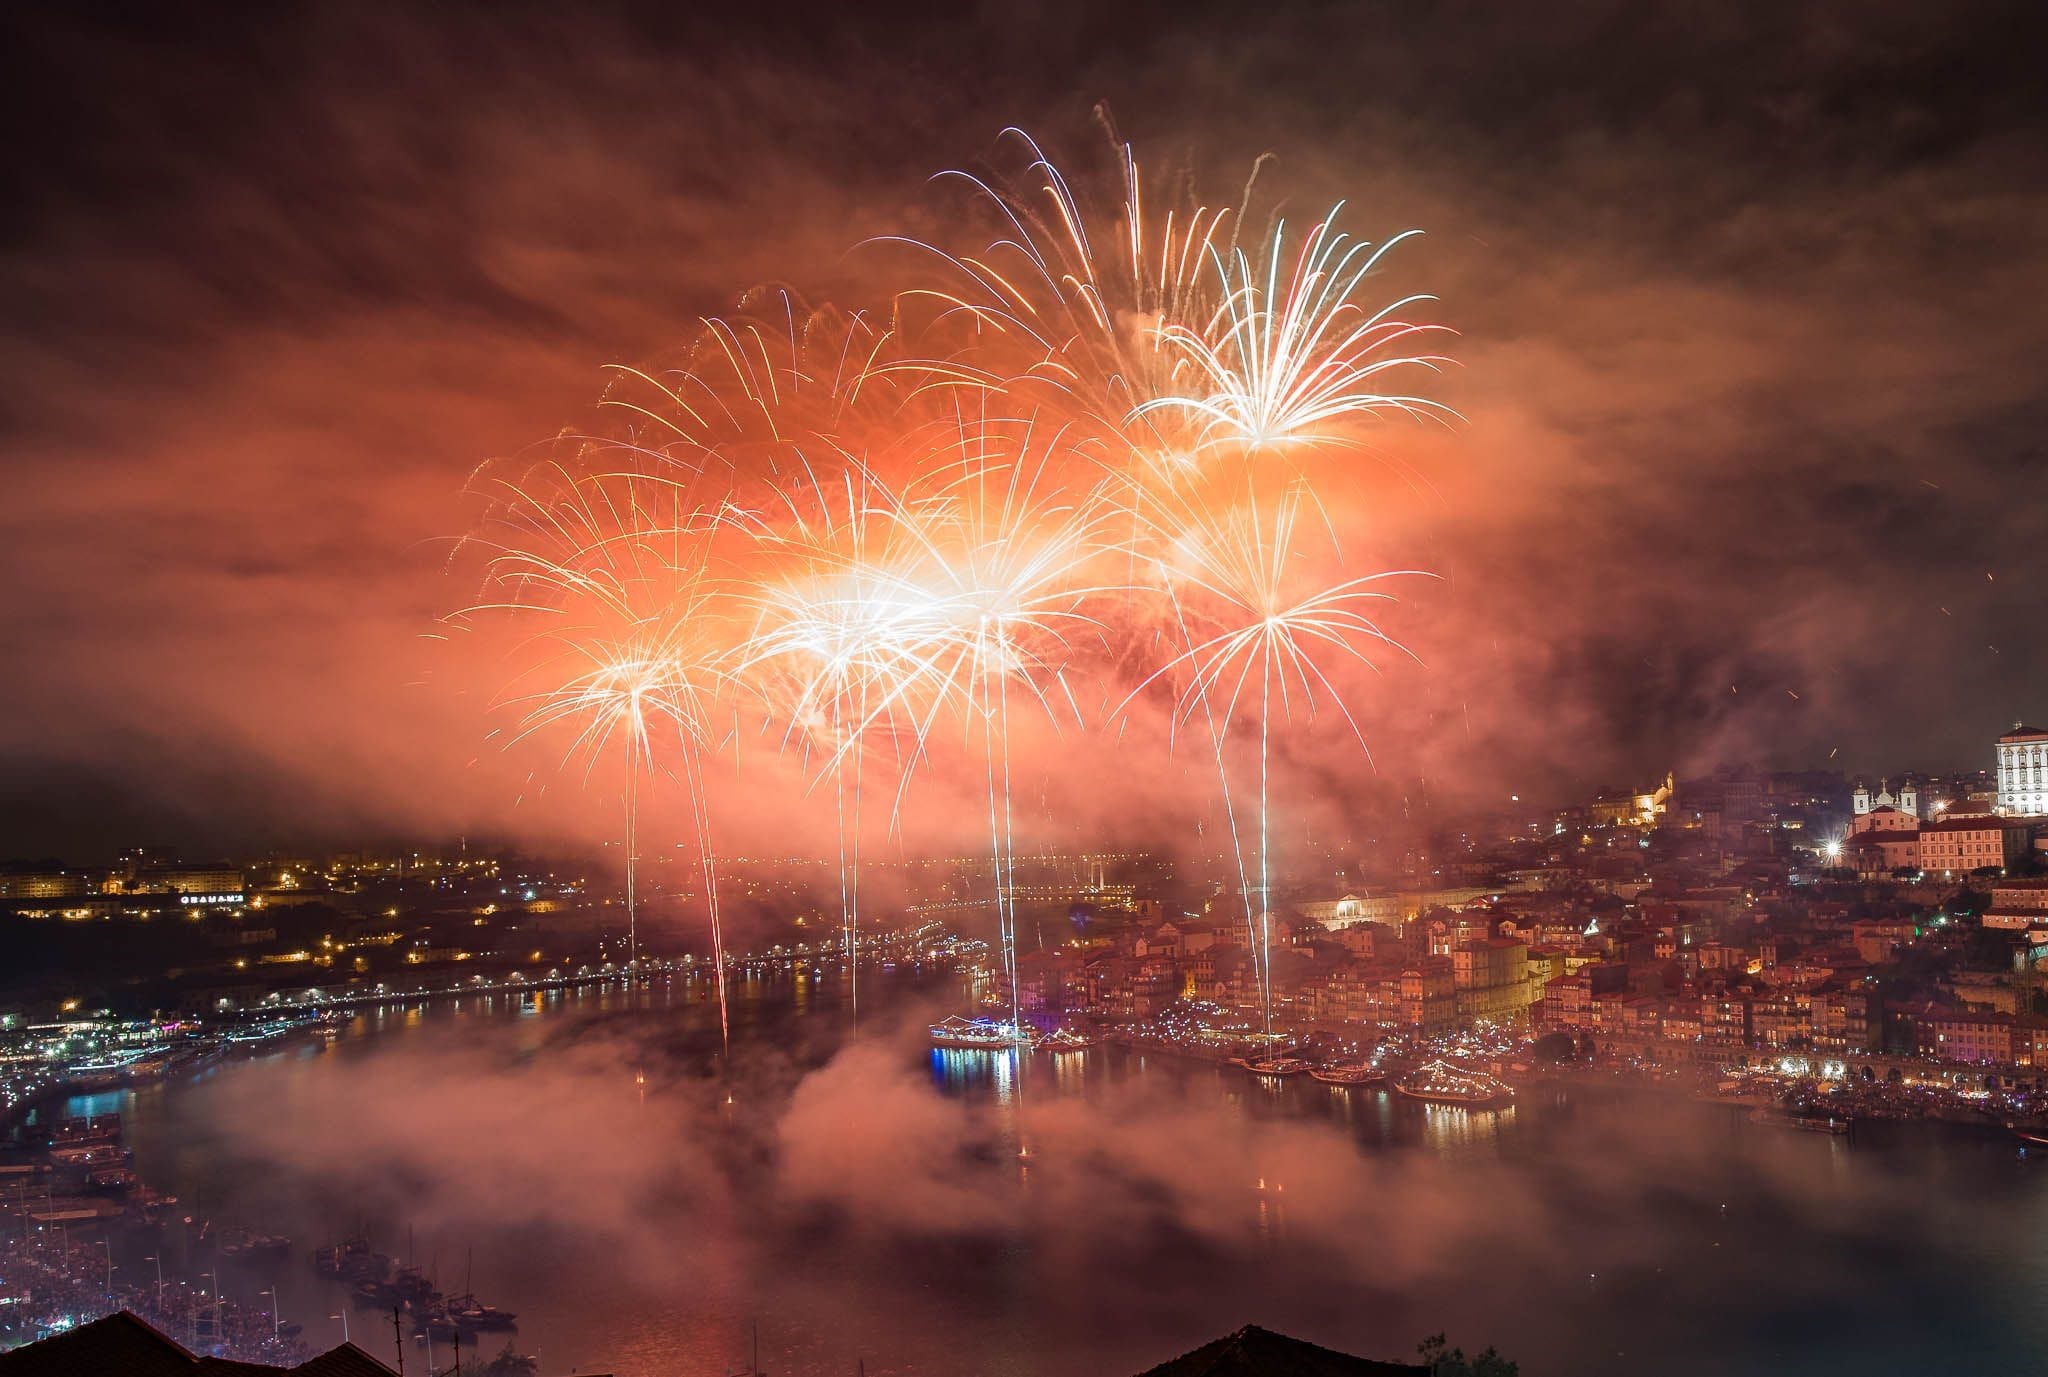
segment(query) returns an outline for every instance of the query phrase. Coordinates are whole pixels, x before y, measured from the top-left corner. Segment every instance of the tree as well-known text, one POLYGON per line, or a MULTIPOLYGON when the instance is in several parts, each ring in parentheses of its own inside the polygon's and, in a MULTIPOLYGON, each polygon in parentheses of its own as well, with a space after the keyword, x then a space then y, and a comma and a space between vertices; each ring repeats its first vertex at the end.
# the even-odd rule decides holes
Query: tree
POLYGON ((1469 1361, 1461 1349, 1448 1349, 1446 1334, 1440 1333, 1424 1339, 1416 1350, 1433 1377, 1518 1377, 1519 1363, 1503 1358, 1492 1345, 1469 1361))
POLYGON ((1576 1040, 1570 1032, 1558 1030, 1547 1033, 1536 1039, 1532 1047, 1532 1055, 1538 1062, 1555 1063, 1574 1059, 1577 1048, 1576 1040))

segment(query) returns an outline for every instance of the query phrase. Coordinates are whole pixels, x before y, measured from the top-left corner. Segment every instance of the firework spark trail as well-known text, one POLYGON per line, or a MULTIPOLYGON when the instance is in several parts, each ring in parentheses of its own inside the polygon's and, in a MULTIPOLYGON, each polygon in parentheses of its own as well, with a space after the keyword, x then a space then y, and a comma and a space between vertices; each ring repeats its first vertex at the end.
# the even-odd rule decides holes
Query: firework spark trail
MULTIPOLYGON (((1374 585, 1403 574, 1381 572, 1303 593, 1293 566, 1302 554, 1298 525, 1309 492, 1298 479, 1276 500, 1263 504, 1253 490, 1236 506, 1221 509, 1214 501, 1152 504, 1158 553, 1185 646, 1132 691, 1133 700, 1157 681, 1186 676, 1175 697, 1174 720, 1186 725, 1198 710, 1212 737, 1227 808, 1231 794, 1222 749, 1233 724, 1249 713, 1258 728, 1258 873, 1255 959, 1267 1029, 1271 1033, 1271 905, 1270 758, 1276 687, 1282 719, 1292 720, 1297 697, 1305 714, 1313 719, 1319 698, 1331 702, 1369 757, 1364 735, 1320 657, 1330 655, 1375 669, 1364 646, 1375 642, 1407 654, 1368 614, 1369 607, 1392 600, 1374 585), (1194 598, 1199 629, 1189 632, 1185 604, 1194 598)), ((1240 879, 1246 871, 1239 851, 1240 879)))
MULTIPOLYGON (((491 534, 477 541, 487 552, 484 599, 452 619, 468 627, 500 615, 538 621, 540 629, 520 641, 521 652, 542 651, 507 700, 521 712, 512 743, 566 728, 563 767, 583 757, 585 779, 614 741, 621 742, 625 768, 623 792, 630 978, 637 979, 638 827, 642 781, 668 772, 664 761, 670 741, 681 756, 701 842, 714 947, 723 948, 709 836, 708 800, 701 787, 700 753, 708 742, 710 713, 728 654, 723 588, 702 562, 705 535, 714 525, 676 482, 628 472, 578 477, 549 464, 526 482, 497 484, 491 534)), ((722 1012, 726 996, 722 961, 717 968, 722 1012)))
POLYGON ((836 485, 826 485, 813 473, 782 493, 776 509, 749 517, 749 527, 762 552, 777 561, 759 593, 755 628, 745 646, 740 668, 768 693, 771 714, 784 720, 784 744, 799 736, 806 751, 816 746, 824 757, 818 777, 832 776, 838 846, 842 944, 848 968, 850 1017, 858 1018, 859 870, 867 740, 895 725, 925 668, 920 652, 932 621, 888 546, 897 529, 891 497, 869 473, 850 468, 836 485))
POLYGON ((1277 223, 1259 262, 1241 248, 1223 254, 1209 247, 1213 271, 1222 293, 1221 304, 1206 322, 1171 321, 1158 331, 1162 345, 1188 363, 1197 391, 1141 402, 1136 412, 1182 409, 1199 418, 1202 446, 1224 443, 1246 447, 1345 438, 1316 428, 1341 420, 1350 425, 1373 415, 1442 416, 1449 410, 1425 397, 1384 392, 1379 377, 1395 370, 1439 371, 1451 361, 1444 355, 1399 352, 1413 337, 1446 332, 1446 327, 1403 320, 1395 314, 1434 297, 1408 295, 1373 311, 1357 300, 1366 279, 1390 250, 1420 231, 1406 231, 1377 247, 1334 230, 1341 205, 1306 235, 1284 288, 1280 276, 1286 249, 1285 222, 1277 223))
POLYGON ((1173 683, 1169 739, 1201 718, 1223 795, 1267 1024, 1271 1028, 1272 768, 1275 729, 1329 704, 1363 746, 1365 736, 1339 688, 1340 665, 1373 666, 1366 647, 1396 644, 1368 613, 1389 573, 1348 579, 1340 572, 1309 589, 1299 518, 1322 507, 1302 457, 1355 446, 1368 422, 1455 415, 1436 401, 1388 388, 1394 373, 1435 374, 1447 361, 1416 343, 1443 328, 1405 318, 1427 295, 1370 305, 1366 292, 1401 235, 1376 247, 1335 229, 1336 209, 1293 244, 1283 221, 1243 242, 1253 185, 1236 208, 1201 205, 1181 189, 1151 197, 1129 145, 1117 144, 1117 190, 1106 233, 1091 225, 1085 199, 1026 134, 1009 129, 997 145, 1023 158, 1015 175, 941 174, 969 191, 978 245, 881 240, 914 248, 919 268, 879 314, 810 307, 783 291, 757 292, 734 318, 700 320, 677 367, 617 368, 600 406, 614 434, 562 437, 574 452, 497 506, 488 536, 490 600, 476 608, 536 620, 516 740, 559 726, 573 733, 563 767, 619 738, 625 743, 629 944, 637 958, 637 831, 641 784, 679 761, 705 879, 724 1028, 729 1030, 707 767, 716 756, 707 723, 731 720, 736 759, 743 705, 833 793, 850 1001, 857 1018, 862 808, 866 771, 881 756, 896 774, 889 826, 899 830, 907 792, 955 720, 987 793, 990 861, 1012 1030, 1020 1019, 1011 700, 1056 730, 1084 728, 1075 678, 1129 690, 1113 718, 1157 683, 1173 683), (1258 882, 1253 886, 1226 750, 1233 729, 1258 723, 1258 882), (1163 663, 1136 633, 1156 614, 1163 663), (1129 645, 1142 665, 1105 653, 1129 645))

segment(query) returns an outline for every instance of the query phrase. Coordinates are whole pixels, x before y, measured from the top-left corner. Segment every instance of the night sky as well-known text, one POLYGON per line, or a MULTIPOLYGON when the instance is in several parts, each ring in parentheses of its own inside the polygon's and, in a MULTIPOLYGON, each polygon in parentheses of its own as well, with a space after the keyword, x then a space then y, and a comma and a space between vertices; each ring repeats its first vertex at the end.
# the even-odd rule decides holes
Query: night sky
MULTIPOLYGON (((1111 190, 1101 108, 1152 168, 1183 167, 1212 198, 1232 201, 1257 155, 1284 208, 1344 200, 1362 232, 1428 231, 1390 270, 1400 290, 1437 292, 1462 367, 1441 390, 1466 421, 1448 434, 1391 426, 1380 437, 1390 481, 1362 538, 1375 554, 1445 576, 1405 601, 1400 631, 1424 662, 1377 680, 1361 702, 1377 765, 1297 747, 1294 782, 1323 796, 1539 797, 1740 763, 1872 771, 1987 766, 2001 726, 2048 715, 2042 618, 2048 515, 2039 499, 2048 350, 2048 143, 2039 6, 1560 4, 995 6, 883 18, 857 7, 689 18, 690 6, 582 6, 573 18, 524 7, 14 7, 0 22, 0 90, 13 154, 0 165, 0 450, 8 477, 0 549, 0 853, 93 855, 142 839, 215 847, 475 830, 576 835, 583 794, 536 795, 527 761, 485 743, 488 671, 425 635, 464 595, 445 571, 471 470, 587 418, 608 362, 650 360, 758 282, 791 282, 813 298, 862 301, 882 275, 860 241, 944 215, 928 175, 988 158, 1005 125, 1030 128, 1088 191, 1111 190)), ((1149 805, 1142 782, 1093 805, 1128 822, 1149 805)))

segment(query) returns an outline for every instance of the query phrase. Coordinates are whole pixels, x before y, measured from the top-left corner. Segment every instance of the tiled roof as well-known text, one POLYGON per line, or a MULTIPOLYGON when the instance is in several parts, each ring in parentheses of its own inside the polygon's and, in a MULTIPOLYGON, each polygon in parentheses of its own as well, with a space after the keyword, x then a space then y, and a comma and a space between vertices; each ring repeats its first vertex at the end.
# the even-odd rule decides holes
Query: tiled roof
POLYGON ((311 1359, 290 1370, 294 1377, 391 1377, 392 1369, 351 1343, 345 1343, 338 1347, 311 1359))
POLYGON ((1139 1377, 1426 1377, 1428 1369, 1419 1365, 1381 1362, 1354 1357, 1254 1326, 1248 1326, 1144 1373, 1139 1377))
POLYGON ((1977 814, 1943 818, 1923 823, 1922 832, 1965 832, 2008 829, 2017 825, 2014 819, 2003 815, 1977 814))
POLYGON ((0 1377, 192 1377, 194 1357, 174 1341, 134 1315, 124 1311, 0 1355, 0 1377))
POLYGON ((134 1314, 124 1311, 0 1355, 0 1377, 258 1377, 293 1374, 297 1377, 393 1377, 393 1369, 348 1343, 290 1369, 207 1356, 196 1356, 134 1314))

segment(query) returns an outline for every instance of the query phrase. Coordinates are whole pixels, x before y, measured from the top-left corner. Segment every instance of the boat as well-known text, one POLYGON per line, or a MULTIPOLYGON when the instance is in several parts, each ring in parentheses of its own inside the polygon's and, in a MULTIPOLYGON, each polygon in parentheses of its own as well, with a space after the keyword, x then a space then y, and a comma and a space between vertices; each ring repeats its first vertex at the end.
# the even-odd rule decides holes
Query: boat
POLYGON ((1057 1054, 1082 1051, 1094 1046, 1101 1041, 1100 1037, 1091 1036, 1062 1027, 1043 1037, 1038 1044, 1039 1049, 1057 1054))
POLYGON ((345 1281, 369 1280, 381 1283, 390 1270, 391 1260, 388 1256, 372 1251, 367 1238, 359 1235, 316 1250, 313 1255, 315 1270, 321 1276, 345 1281))
POLYGON ((2048 1125, 2040 1124, 2023 1124, 2009 1121, 2006 1126, 2023 1146, 2048 1148, 2048 1125))
POLYGON ((507 1330, 516 1328, 516 1313, 480 1302, 472 1293, 448 1298, 445 1307, 446 1314, 463 1328, 483 1330, 507 1330))
POLYGON ((93 1169, 123 1165, 128 1159, 129 1154, 124 1148, 112 1143, 104 1143, 94 1146, 76 1146, 53 1148, 49 1154, 52 1164, 65 1167, 93 1169))
POLYGON ((423 1308, 439 1299, 439 1293, 428 1276, 416 1266, 407 1265, 399 1267, 388 1288, 390 1292, 418 1308, 423 1308))
POLYGON ((425 1343, 436 1341, 447 1342, 459 1342, 462 1337, 462 1330, 455 1321, 439 1310, 417 1314, 413 1335, 416 1342, 425 1343))
POLYGON ((140 1182, 139 1176, 133 1171, 124 1167, 110 1167, 89 1171, 86 1182, 93 1190, 113 1194, 126 1193, 140 1182))
POLYGON ((52 1131, 50 1142, 53 1148, 89 1146, 114 1142, 122 1136, 122 1122, 119 1114, 103 1114, 90 1117, 72 1117, 61 1120, 52 1131))
POLYGON ((1038 1040, 1031 1029, 987 1018, 975 1019, 954 1016, 928 1027, 934 1048, 961 1050, 1001 1050, 1022 1045, 1030 1047, 1038 1040))
POLYGON ((1273 1056, 1249 1061, 1245 1068, 1255 1075, 1272 1078, 1287 1078, 1303 1074, 1313 1070, 1307 1061, 1289 1056, 1273 1056))
POLYGON ((291 1243, 289 1237, 279 1235, 259 1234, 245 1228, 234 1228, 223 1231, 218 1244, 220 1256, 229 1259, 254 1259, 281 1256, 289 1252, 291 1243))
POLYGON ((1365 1063, 1357 1063, 1337 1066, 1311 1068, 1309 1073, 1313 1079, 1326 1084, 1341 1086, 1374 1086, 1384 1083, 1388 1078, 1385 1072, 1365 1063))
POLYGON ((1466 1070, 1439 1059, 1423 1065, 1394 1080, 1391 1085, 1395 1092, 1407 1098, 1427 1103, 1474 1108, 1493 1107, 1513 1100, 1513 1090, 1506 1083, 1488 1073, 1466 1070))
POLYGON ((1838 1118, 1832 1115, 1819 1115, 1758 1108, 1751 1116, 1752 1121, 1760 1124, 1839 1136, 1848 1135, 1852 1130, 1852 1121, 1847 1118, 1838 1118))

